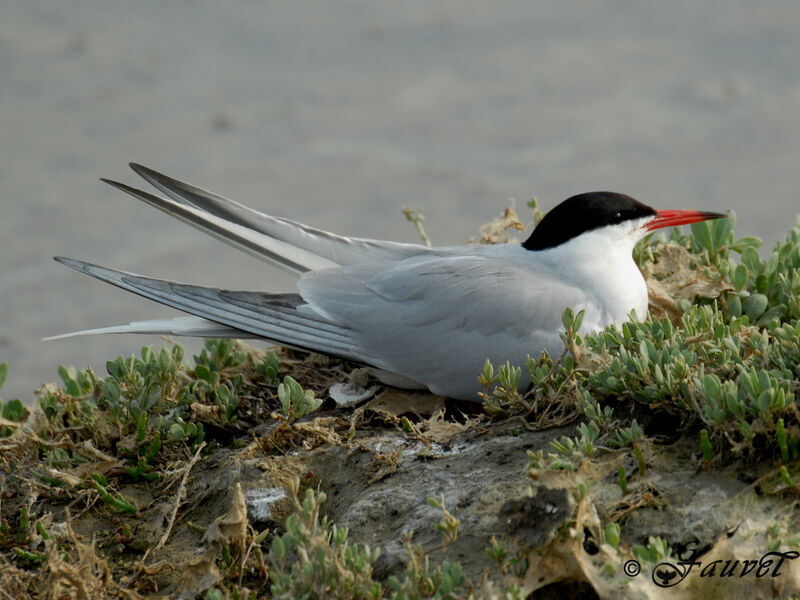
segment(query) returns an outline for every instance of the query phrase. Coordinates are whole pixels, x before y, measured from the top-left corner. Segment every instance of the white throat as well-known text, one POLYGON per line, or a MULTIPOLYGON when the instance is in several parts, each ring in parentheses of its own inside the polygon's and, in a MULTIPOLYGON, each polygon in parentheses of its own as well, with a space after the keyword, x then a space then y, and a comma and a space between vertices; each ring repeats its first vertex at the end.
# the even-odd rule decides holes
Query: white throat
POLYGON ((647 288, 643 277, 632 257, 632 251, 637 242, 647 233, 641 226, 650 219, 646 218, 605 227, 586 232, 556 247, 539 252, 542 260, 549 262, 552 267, 563 279, 581 287, 592 299, 588 306, 572 307, 576 310, 587 309, 583 329, 587 331, 604 327, 612 323, 619 325, 628 319, 629 312, 635 310, 639 318, 645 318, 648 305, 647 288))

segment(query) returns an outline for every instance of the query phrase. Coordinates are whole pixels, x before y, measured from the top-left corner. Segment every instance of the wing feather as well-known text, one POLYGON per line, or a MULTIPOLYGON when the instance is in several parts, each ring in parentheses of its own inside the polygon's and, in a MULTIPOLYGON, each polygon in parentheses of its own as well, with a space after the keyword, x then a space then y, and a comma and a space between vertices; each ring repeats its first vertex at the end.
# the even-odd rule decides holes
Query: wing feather
MULTIPOLYGON (((137 163, 130 163, 131 168, 140 176, 179 204, 195 208, 206 215, 246 229, 287 246, 317 257, 335 265, 345 265, 384 260, 398 260, 431 251, 428 247, 421 245, 342 236, 283 218, 270 216, 222 196, 182 181, 170 177, 137 163)), ((331 266, 324 262, 317 266, 307 259, 291 261, 308 267, 304 269, 298 269, 291 265, 284 265, 275 262, 272 252, 267 252, 264 258, 283 268, 288 266, 291 271, 298 272, 331 266)), ((108 182, 130 193, 134 189, 112 182, 108 182)), ((148 198, 133 194, 156 207, 162 208, 148 198)), ((182 219, 180 212, 170 210, 166 212, 182 219)), ((196 218, 186 222, 198 227, 196 218)), ((163 198, 159 203, 165 205, 163 198)), ((291 260, 291 253, 286 256, 291 260)))
POLYGON ((57 261, 92 276, 147 298, 209 320, 250 334, 294 347, 326 353, 361 362, 369 362, 369 357, 359 352, 348 327, 331 323, 305 306, 297 294, 276 294, 228 291, 150 278, 111 269, 72 259, 57 257, 57 261))
POLYGON ((215 237, 228 244, 293 274, 297 274, 311 270, 337 266, 337 263, 294 244, 270 237, 258 231, 215 215, 188 204, 178 202, 114 181, 102 179, 107 183, 163 212, 215 237))
POLYGON ((84 335, 125 333, 129 333, 219 338, 238 338, 257 337, 242 330, 236 329, 195 316, 181 316, 181 317, 131 322, 127 324, 102 327, 72 332, 44 338, 43 341, 49 341, 84 335))

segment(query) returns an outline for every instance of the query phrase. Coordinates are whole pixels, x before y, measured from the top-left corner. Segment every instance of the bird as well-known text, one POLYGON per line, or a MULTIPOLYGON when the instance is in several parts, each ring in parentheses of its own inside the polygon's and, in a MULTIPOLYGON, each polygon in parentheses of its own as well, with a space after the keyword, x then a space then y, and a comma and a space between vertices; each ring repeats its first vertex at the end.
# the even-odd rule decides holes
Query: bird
MULTIPOLYGON (((335 356, 366 366, 384 383, 399 388, 419 388, 457 400, 478 401, 483 390, 477 378, 485 363, 522 365, 528 356, 538 357, 544 350, 554 357, 564 352, 562 314, 566 308, 585 312, 579 334, 599 331, 610 325, 621 326, 631 314, 646 315, 649 300, 645 281, 631 254, 637 241, 658 229, 725 217, 722 213, 694 210, 657 210, 625 194, 604 191, 583 193, 570 197, 548 211, 523 243, 440 247, 342 236, 283 218, 266 215, 242 204, 132 162, 129 166, 163 196, 111 180, 101 180, 184 222, 297 277, 297 293, 226 290, 152 278, 65 257, 54 257, 58 262, 93 277, 189 314, 177 318, 140 321, 59 335, 49 339, 96 333, 141 333, 199 337, 260 338, 292 348, 335 356)), ((524 373, 519 388, 531 383, 524 373)))

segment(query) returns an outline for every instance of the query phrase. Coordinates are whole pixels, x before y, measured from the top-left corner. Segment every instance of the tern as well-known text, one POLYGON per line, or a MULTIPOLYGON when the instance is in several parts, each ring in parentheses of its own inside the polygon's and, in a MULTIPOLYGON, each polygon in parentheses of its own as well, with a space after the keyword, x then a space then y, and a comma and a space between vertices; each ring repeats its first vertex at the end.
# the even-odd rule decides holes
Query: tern
MULTIPOLYGON (((523 244, 476 245, 432 248, 422 245, 341 236, 280 217, 274 217, 132 162, 130 168, 161 192, 161 196, 114 181, 103 181, 162 211, 298 277, 296 294, 225 290, 151 278, 59 256, 55 260, 91 276, 192 315, 170 319, 150 320, 71 333, 54 337, 100 333, 140 333, 206 337, 261 338, 289 347, 340 357, 370 367, 382 381, 396 387, 427 388, 435 394, 475 402, 481 389, 477 377, 485 362, 523 364, 528 355, 538 357, 544 349, 553 357, 564 351, 562 313, 568 307, 585 313, 580 332, 587 333, 625 322, 633 311, 644 317, 648 307, 648 292, 642 275, 631 255, 637 241, 657 229, 725 217, 721 213, 693 210, 656 210, 629 196, 612 192, 592 192, 573 196, 550 210, 523 244)), ((523 377, 521 389, 530 382, 523 377)))

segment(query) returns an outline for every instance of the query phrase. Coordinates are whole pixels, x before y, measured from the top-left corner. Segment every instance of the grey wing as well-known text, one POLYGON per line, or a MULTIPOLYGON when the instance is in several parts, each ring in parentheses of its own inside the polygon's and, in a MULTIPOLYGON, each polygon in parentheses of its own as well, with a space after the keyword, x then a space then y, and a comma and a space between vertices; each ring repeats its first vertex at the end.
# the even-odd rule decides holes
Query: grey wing
POLYGON ((167 176, 141 165, 131 163, 130 167, 147 181, 166 194, 166 198, 111 180, 104 181, 162 211, 229 244, 294 274, 319 269, 379 260, 399 260, 431 251, 426 246, 341 236, 286 219, 270 216, 214 193, 167 176))
POLYGON ((376 366, 424 383, 437 393, 459 398, 474 399, 478 390, 477 377, 487 357, 496 365, 508 361, 521 366, 528 354, 537 357, 543 349, 555 355, 563 351, 561 315, 568 305, 580 310, 589 300, 583 291, 537 271, 529 265, 522 266, 479 255, 458 255, 454 253, 437 257, 421 257, 407 260, 388 269, 379 265, 356 265, 341 269, 307 273, 300 278, 299 288, 303 297, 315 311, 339 323, 352 327, 360 348, 377 359, 376 366))
MULTIPOLYGON (((201 319, 188 321, 189 327, 213 329, 215 323, 238 331, 241 336, 228 332, 224 337, 242 337, 257 336, 292 347, 321 352, 360 362, 371 362, 368 357, 359 352, 349 328, 329 321, 309 308, 297 294, 275 294, 256 292, 222 290, 151 278, 67 258, 57 257, 57 261, 91 276, 147 298, 192 314, 201 319)), ((115 328, 109 330, 91 331, 86 333, 112 333, 115 328)), ((144 322, 150 331, 153 324, 157 322, 144 322)))

